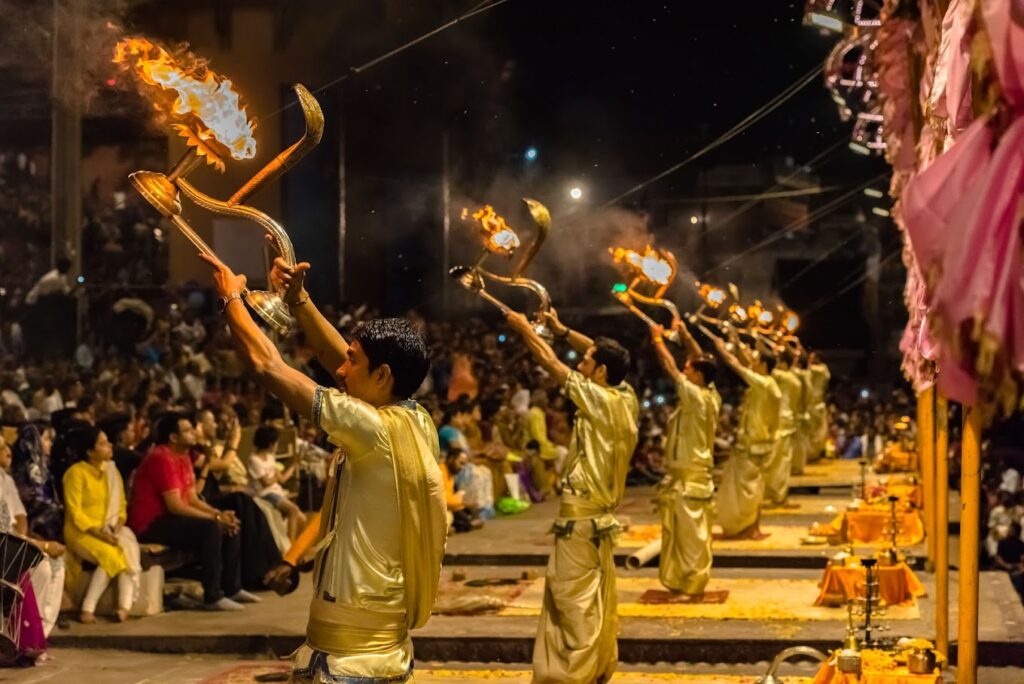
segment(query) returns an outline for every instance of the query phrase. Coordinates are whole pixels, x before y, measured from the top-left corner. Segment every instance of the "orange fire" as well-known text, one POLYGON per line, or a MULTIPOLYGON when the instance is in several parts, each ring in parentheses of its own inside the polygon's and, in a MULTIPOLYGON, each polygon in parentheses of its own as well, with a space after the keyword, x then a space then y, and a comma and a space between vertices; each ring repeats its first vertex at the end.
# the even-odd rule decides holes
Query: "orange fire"
POLYGON ((786 310, 782 313, 781 320, 781 326, 790 334, 794 334, 800 325, 800 316, 791 310, 786 310))
POLYGON ((713 308, 717 308, 723 304, 726 300, 726 292, 721 288, 705 283, 697 283, 699 288, 698 293, 705 303, 713 308))
POLYGON ((228 155, 237 160, 253 158, 256 153, 255 122, 249 118, 231 81, 210 70, 205 61, 188 52, 175 57, 162 47, 145 38, 125 38, 116 45, 113 60, 147 87, 143 89, 158 112, 173 122, 171 127, 212 164, 223 170, 223 158, 228 155))
MULTIPOLYGON (((520 245, 520 241, 514 230, 506 224, 505 220, 495 212, 491 205, 486 205, 473 213, 471 217, 479 223, 485 238, 485 248, 490 252, 507 256, 511 256, 520 245)), ((461 218, 466 220, 468 209, 463 209, 461 218)))
POLYGON ((672 265, 661 256, 651 245, 647 245, 643 253, 639 253, 634 250, 623 248, 614 248, 609 250, 615 262, 624 264, 637 274, 643 277, 650 282, 660 286, 668 284, 673 274, 672 265))

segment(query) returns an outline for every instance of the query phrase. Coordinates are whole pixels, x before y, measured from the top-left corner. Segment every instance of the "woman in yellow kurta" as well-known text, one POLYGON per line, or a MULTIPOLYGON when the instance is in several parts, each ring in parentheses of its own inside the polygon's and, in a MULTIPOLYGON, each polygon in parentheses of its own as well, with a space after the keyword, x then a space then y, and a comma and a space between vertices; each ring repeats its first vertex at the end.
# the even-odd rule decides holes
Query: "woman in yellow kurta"
POLYGON ((80 460, 66 471, 63 479, 66 510, 64 532, 67 545, 79 559, 97 564, 82 602, 80 618, 83 623, 93 623, 97 603, 113 577, 118 577, 118 620, 126 619, 138 593, 140 568, 139 549, 133 533, 126 525, 126 499, 122 480, 112 461, 113 451, 106 434, 92 426, 71 432, 68 438, 69 448, 80 460))

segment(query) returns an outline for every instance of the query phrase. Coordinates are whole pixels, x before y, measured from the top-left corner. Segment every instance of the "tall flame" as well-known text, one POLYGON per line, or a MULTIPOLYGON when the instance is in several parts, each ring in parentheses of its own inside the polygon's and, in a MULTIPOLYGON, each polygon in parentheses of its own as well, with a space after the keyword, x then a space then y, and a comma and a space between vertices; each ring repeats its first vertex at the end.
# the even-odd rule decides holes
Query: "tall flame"
MULTIPOLYGON (((473 213, 471 217, 479 223, 485 239, 485 248, 490 252, 507 256, 511 256, 520 245, 520 241, 514 230, 506 224, 505 220, 495 212, 491 205, 486 205, 473 213)), ((461 218, 466 220, 468 209, 463 209, 461 218)))
POLYGON ((230 80, 210 70, 205 61, 188 52, 175 57, 162 47, 145 38, 125 38, 115 46, 113 62, 128 70, 140 81, 148 86, 146 94, 152 101, 156 109, 175 123, 171 126, 187 139, 188 144, 207 156, 210 163, 223 168, 222 156, 226 153, 235 159, 252 159, 256 153, 256 142, 254 136, 255 122, 249 119, 230 80))
POLYGON ((635 272, 656 285, 665 285, 669 283, 673 273, 672 265, 661 256, 651 245, 647 245, 642 254, 630 249, 622 248, 615 248, 610 250, 616 263, 623 263, 635 272))

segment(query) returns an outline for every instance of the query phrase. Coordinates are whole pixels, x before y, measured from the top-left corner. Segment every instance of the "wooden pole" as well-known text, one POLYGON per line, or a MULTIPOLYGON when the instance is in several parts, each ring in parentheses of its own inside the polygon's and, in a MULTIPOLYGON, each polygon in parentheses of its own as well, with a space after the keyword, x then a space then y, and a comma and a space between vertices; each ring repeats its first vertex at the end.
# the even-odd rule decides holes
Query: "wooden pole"
POLYGON ((933 527, 935 505, 934 498, 935 490, 934 467, 934 415, 935 393, 934 387, 929 387, 918 395, 917 411, 918 415, 918 456, 923 494, 923 515, 927 548, 927 568, 930 572, 934 568, 935 556, 935 531, 933 527))
POLYGON ((935 457, 935 547, 936 619, 936 646, 939 651, 948 656, 949 650, 949 491, 948 468, 948 432, 949 424, 948 401, 941 394, 937 394, 935 416, 936 426, 935 457))
POLYGON ((957 679, 957 684, 976 684, 977 680, 978 612, 979 554, 980 502, 980 468, 981 418, 980 408, 965 405, 962 447, 961 480, 960 561, 958 587, 959 595, 957 679))

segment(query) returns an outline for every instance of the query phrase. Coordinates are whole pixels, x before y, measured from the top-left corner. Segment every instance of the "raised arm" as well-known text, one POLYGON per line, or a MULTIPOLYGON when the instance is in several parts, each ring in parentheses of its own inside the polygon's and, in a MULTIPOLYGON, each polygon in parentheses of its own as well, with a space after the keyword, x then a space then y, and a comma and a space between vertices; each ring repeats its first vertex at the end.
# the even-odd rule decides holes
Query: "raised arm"
POLYGON ((346 361, 349 346, 343 336, 323 315, 314 304, 304 286, 304 276, 310 265, 304 261, 293 268, 288 266, 281 257, 276 257, 271 273, 271 280, 276 286, 285 288, 284 299, 299 328, 303 331, 318 361, 326 371, 333 373, 346 361))
POLYGON ((745 378, 747 368, 743 362, 735 355, 727 349, 725 341, 719 336, 714 334, 709 330, 702 326, 703 332, 711 339, 717 353, 728 366, 742 378, 745 378))
POLYGON ((690 332, 688 327, 683 319, 681 319, 675 322, 674 329, 678 334, 680 343, 686 353, 688 358, 696 358, 702 355, 703 351, 699 344, 690 332))
POLYGON ((264 387, 305 418, 311 419, 316 383, 305 375, 287 365, 270 339, 256 325, 242 300, 241 294, 245 289, 246 279, 244 275, 236 275, 228 267, 205 255, 199 255, 214 267, 214 284, 220 296, 227 301, 224 311, 237 353, 264 387))
POLYGON ((593 340, 584 334, 574 330, 563 324, 559 319, 556 311, 553 309, 545 313, 545 318, 546 322, 556 336, 561 337, 565 337, 567 341, 574 350, 581 354, 585 353, 593 344, 593 340))
POLYGON ((674 382, 678 383, 681 379, 682 375, 674 358, 664 342, 664 327, 660 325, 650 326, 651 334, 654 348, 661 366, 674 382))
POLYGON ((566 382, 571 371, 569 367, 562 363, 551 348, 536 332, 531 324, 522 313, 510 312, 506 317, 509 326, 520 335, 529 350, 539 364, 549 373, 559 386, 563 386, 566 382))

